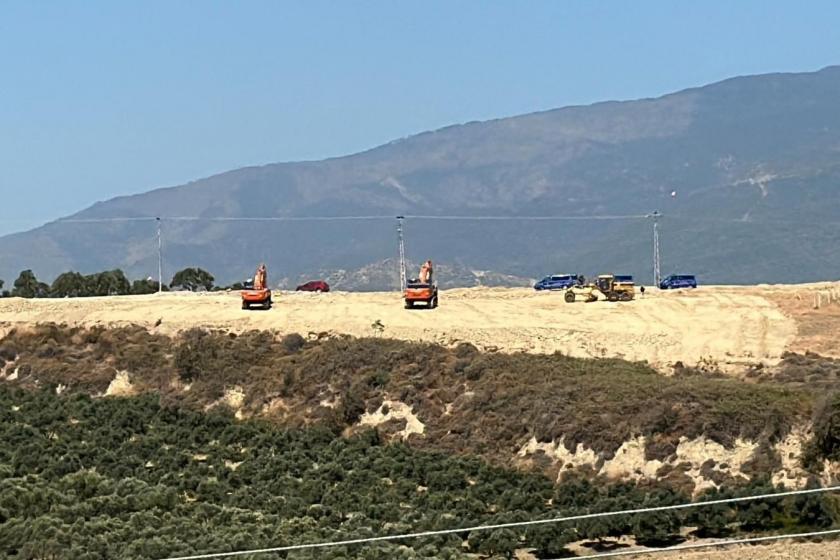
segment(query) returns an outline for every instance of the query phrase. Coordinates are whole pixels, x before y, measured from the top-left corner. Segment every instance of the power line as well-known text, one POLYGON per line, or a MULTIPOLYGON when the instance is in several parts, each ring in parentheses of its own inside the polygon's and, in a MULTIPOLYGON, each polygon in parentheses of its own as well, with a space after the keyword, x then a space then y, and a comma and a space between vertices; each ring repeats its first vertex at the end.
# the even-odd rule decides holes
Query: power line
POLYGON ((684 545, 680 545, 657 549, 649 549, 629 551, 619 551, 576 557, 579 559, 591 559, 623 556, 644 555, 696 549, 719 547, 773 541, 801 538, 805 538, 840 534, 840 529, 828 530, 802 533, 777 535, 724 540, 708 543, 696 543, 684 545))
POLYGON ((371 537, 314 543, 309 543, 268 548, 216 553, 212 553, 166 558, 162 560, 199 560, 240 556, 251 554, 260 554, 298 550, 327 548, 340 546, 409 539, 477 531, 481 531, 583 520, 596 518, 687 509, 701 507, 799 495, 838 491, 840 485, 829 487, 790 491, 688 503, 666 506, 660 506, 619 511, 593 513, 562 517, 466 527, 371 537))
MULTIPOLYGON (((402 217, 408 219, 439 220, 461 220, 520 221, 551 221, 558 220, 562 221, 633 220, 644 219, 649 215, 604 215, 582 216, 536 216, 472 215, 413 215, 407 214, 402 217)), ((378 215, 358 215, 356 216, 268 216, 264 217, 182 216, 161 216, 160 219, 168 221, 191 221, 236 222, 240 221, 251 222, 265 221, 269 222, 298 221, 353 221, 376 220, 391 220, 394 216, 378 215)), ((157 217, 108 217, 104 218, 72 219, 60 219, 53 223, 85 223, 147 221, 157 220, 157 217)))
MULTIPOLYGON (((354 215, 352 216, 275 216, 253 217, 243 216, 239 217, 211 216, 151 216, 84 218, 72 218, 60 219, 50 223, 56 224, 71 223, 98 223, 152 221, 158 220, 171 221, 204 222, 258 222, 343 221, 388 220, 394 219, 392 215, 354 215)), ((608 215, 576 216, 560 215, 526 216, 498 215, 418 215, 404 214, 403 219, 428 220, 458 220, 487 221, 589 221, 612 220, 640 220, 648 218, 648 214, 608 215)), ((0 222, 16 220, 0 219, 0 222)))
POLYGON ((473 215, 405 215, 405 219, 444 220, 473 220, 480 221, 482 220, 493 221, 579 221, 618 220, 637 220, 646 219, 649 215, 641 214, 629 214, 627 215, 603 215, 581 216, 563 216, 559 215, 549 216, 519 216, 491 215, 487 216, 473 215))
POLYGON ((392 220, 394 215, 357 215, 355 216, 296 216, 252 217, 213 217, 191 216, 176 216, 162 217, 162 219, 170 221, 196 221, 237 222, 235 221, 256 222, 275 222, 322 221, 355 221, 378 220, 392 220))
MULTIPOLYGON (((405 214, 404 219, 425 220, 481 221, 577 221, 642 220, 651 218, 651 214, 599 215, 584 216, 566 215, 517 216, 505 215, 419 215, 405 214)), ((204 222, 295 222, 318 221, 363 221, 392 220, 394 215, 355 215, 351 216, 271 216, 257 217, 249 216, 235 217, 213 216, 159 216, 162 221, 204 222)), ((767 225, 777 226, 781 224, 800 226, 833 226, 840 225, 840 221, 818 220, 803 221, 779 219, 767 219, 716 218, 674 215, 664 216, 660 214, 660 220, 716 224, 767 225)), ((44 218, 32 219, 0 218, 0 223, 40 223, 44 225, 67 224, 138 222, 149 222, 157 220, 157 216, 117 216, 97 218, 64 218, 53 220, 44 218)))
MULTIPOLYGON (((32 220, 28 222, 43 221, 46 225, 63 224, 87 224, 133 222, 149 222, 157 220, 175 222, 287 222, 314 221, 354 221, 377 220, 391 220, 394 216, 376 215, 360 215, 356 216, 290 216, 258 217, 188 216, 146 216, 124 217, 80 218, 68 218, 60 219, 50 222, 46 220, 32 220)), ((14 222, 18 220, 0 219, 0 222, 14 222)))
POLYGON ((75 219, 69 218, 56 220, 50 223, 54 224, 67 223, 97 223, 120 222, 131 222, 150 221, 154 221, 159 218, 153 216, 145 216, 141 217, 107 217, 101 218, 75 219))

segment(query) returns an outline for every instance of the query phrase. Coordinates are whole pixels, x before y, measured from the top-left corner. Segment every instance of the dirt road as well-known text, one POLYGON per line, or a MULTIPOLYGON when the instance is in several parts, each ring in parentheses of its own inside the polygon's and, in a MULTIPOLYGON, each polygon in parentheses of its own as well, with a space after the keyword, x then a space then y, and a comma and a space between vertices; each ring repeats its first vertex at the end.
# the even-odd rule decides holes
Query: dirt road
POLYGON ((689 551, 626 556, 625 558, 636 560, 648 560, 652 558, 671 560, 832 560, 840 558, 840 541, 834 540, 821 543, 783 543, 767 545, 740 546, 723 549, 702 549, 695 551, 689 551))
POLYGON ((679 360, 688 365, 707 360, 728 368, 756 362, 773 363, 790 347, 804 352, 812 341, 800 335, 815 336, 803 327, 816 316, 821 327, 816 335, 830 334, 832 340, 840 330, 840 304, 828 304, 820 311, 812 310, 812 292, 830 285, 758 287, 705 287, 697 290, 662 292, 651 290, 642 298, 628 303, 564 303, 561 293, 548 293, 519 288, 474 288, 442 291, 438 310, 405 310, 397 293, 276 293, 272 311, 240 310, 238 293, 167 293, 158 295, 97 298, 25 300, 14 298, 0 299, 0 329, 49 321, 91 325, 141 324, 151 328, 159 319, 161 332, 173 332, 197 326, 230 330, 271 329, 284 333, 344 333, 360 336, 378 335, 372 324, 378 320, 385 327, 382 336, 449 344, 464 340, 486 349, 550 353, 557 351, 579 357, 621 357, 666 366, 679 360))

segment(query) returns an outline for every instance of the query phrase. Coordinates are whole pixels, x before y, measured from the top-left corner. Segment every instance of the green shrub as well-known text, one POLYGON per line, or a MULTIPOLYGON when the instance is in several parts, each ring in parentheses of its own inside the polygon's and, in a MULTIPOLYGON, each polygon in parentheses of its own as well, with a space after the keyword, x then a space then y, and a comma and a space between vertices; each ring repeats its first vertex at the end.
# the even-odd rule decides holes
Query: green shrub
POLYGON ((176 349, 174 365, 178 374, 181 379, 188 382, 198 379, 205 373, 213 369, 216 357, 217 345, 215 340, 207 332, 200 329, 191 329, 183 334, 181 340, 176 349))
POLYGON ((281 344, 287 353, 292 354, 296 353, 304 347, 306 342, 304 338, 299 333, 293 333, 283 336, 281 344))
POLYGON ((200 268, 186 268, 175 273, 170 283, 170 288, 183 288, 192 291, 196 291, 199 287, 211 292, 215 280, 212 274, 200 268))
POLYGON ((840 392, 829 396, 816 414, 813 429, 814 433, 806 452, 806 461, 812 465, 824 459, 836 461, 840 459, 840 392))
POLYGON ((674 540, 679 537, 679 530, 681 526, 681 521, 676 513, 665 511, 659 511, 656 512, 637 515, 632 530, 638 544, 646 546, 665 546, 673 543, 674 540))
POLYGON ((46 297, 49 293, 49 286, 42 282, 38 281, 32 270, 27 269, 21 272, 18 277, 14 282, 14 288, 11 293, 12 296, 26 298, 37 298, 46 297))

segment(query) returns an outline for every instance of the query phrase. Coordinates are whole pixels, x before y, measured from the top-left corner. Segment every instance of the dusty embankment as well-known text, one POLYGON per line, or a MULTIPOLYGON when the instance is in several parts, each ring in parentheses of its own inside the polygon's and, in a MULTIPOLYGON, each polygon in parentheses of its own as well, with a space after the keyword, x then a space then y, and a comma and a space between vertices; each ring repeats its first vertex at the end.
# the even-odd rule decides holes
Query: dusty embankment
POLYGON ((252 329, 265 329, 283 333, 343 333, 358 336, 379 335, 392 338, 443 343, 470 342, 482 349, 544 353, 560 352, 576 357, 619 357, 633 361, 645 360, 664 369, 678 361, 690 365, 708 361, 728 370, 755 363, 774 364, 786 350, 831 352, 837 347, 830 342, 840 330, 840 305, 825 298, 819 310, 813 309, 814 293, 838 291, 836 284, 790 286, 738 287, 704 287, 693 291, 649 292, 634 302, 622 303, 565 304, 560 293, 542 293, 520 288, 477 288, 442 291, 438 310, 404 310, 398 293, 276 293, 274 310, 241 311, 237 293, 174 293, 157 295, 53 300, 0 299, 0 330, 50 321, 78 325, 143 325, 167 334, 198 326, 240 332, 252 329), (373 326, 377 321, 384 327, 381 331, 373 326))

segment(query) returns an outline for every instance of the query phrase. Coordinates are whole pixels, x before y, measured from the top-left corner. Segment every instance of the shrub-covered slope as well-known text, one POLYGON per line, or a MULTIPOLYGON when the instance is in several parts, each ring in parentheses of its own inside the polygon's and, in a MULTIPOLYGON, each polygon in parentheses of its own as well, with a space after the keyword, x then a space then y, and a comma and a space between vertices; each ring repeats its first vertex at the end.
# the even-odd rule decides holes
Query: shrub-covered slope
POLYGON ((337 432, 358 430, 361 425, 377 425, 385 437, 406 437, 416 448, 479 455, 499 465, 536 464, 551 471, 562 466, 537 453, 524 458, 519 452, 529 442, 558 444, 570 452, 583 448, 595 453, 591 466, 596 469, 634 438, 643 438, 646 460, 675 460, 679 442, 699 438, 730 449, 740 439, 754 442, 766 465, 751 465, 757 475, 780 463, 771 446, 784 438, 792 428, 810 422, 813 398, 808 391, 697 374, 664 377, 645 365, 617 360, 584 360, 555 355, 481 353, 467 344, 452 348, 386 339, 336 338, 309 342, 297 335, 278 336, 268 332, 251 332, 240 335, 194 330, 175 338, 152 334, 141 328, 91 329, 44 325, 29 331, 12 331, 0 344, 6 379, 25 386, 48 386, 87 394, 157 392, 167 401, 195 407, 231 406, 239 417, 264 416, 290 428, 322 424, 337 432))

